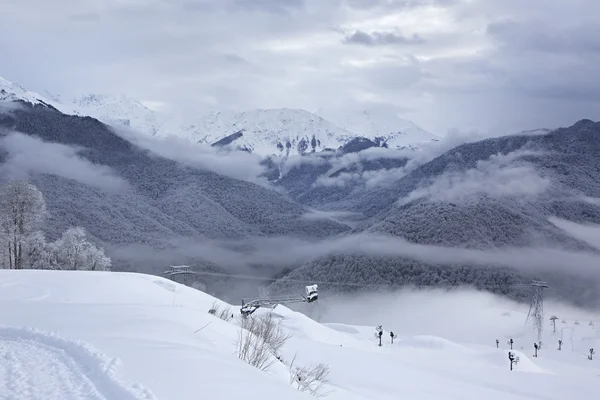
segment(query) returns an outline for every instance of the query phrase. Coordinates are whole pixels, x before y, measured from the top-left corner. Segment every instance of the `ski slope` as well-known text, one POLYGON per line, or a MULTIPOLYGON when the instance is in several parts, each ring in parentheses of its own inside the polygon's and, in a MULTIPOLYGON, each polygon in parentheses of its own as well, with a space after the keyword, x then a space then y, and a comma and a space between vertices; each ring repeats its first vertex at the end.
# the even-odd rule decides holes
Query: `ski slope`
MULTIPOLYGON (((235 342, 239 329, 235 322, 227 322, 207 313, 215 299, 206 294, 159 277, 130 273, 57 271, 2 271, 0 277, 0 397, 13 400, 94 399, 169 399, 182 400, 204 398, 261 400, 268 399, 308 399, 313 397, 290 386, 288 369, 282 361, 276 363, 266 371, 261 371, 238 359, 235 354, 235 342)), ((479 343, 461 343, 440 337, 413 333, 391 314, 389 325, 396 325, 397 338, 392 346, 386 330, 381 348, 375 344, 374 327, 336 323, 321 324, 299 313, 278 305, 274 310, 260 310, 256 313, 271 312, 291 335, 282 352, 283 360, 288 363, 297 353, 297 366, 325 362, 330 368, 329 384, 325 387, 329 399, 491 399, 597 399, 599 393, 600 361, 586 359, 577 345, 559 352, 548 346, 536 360, 527 349, 514 348, 520 360, 513 372, 509 372, 506 349, 479 343)), ((587 347, 593 330, 582 327, 574 341, 587 347)), ((524 338, 515 338, 516 343, 530 343, 524 338)), ((240 307, 232 307, 232 313, 237 317, 240 307)))

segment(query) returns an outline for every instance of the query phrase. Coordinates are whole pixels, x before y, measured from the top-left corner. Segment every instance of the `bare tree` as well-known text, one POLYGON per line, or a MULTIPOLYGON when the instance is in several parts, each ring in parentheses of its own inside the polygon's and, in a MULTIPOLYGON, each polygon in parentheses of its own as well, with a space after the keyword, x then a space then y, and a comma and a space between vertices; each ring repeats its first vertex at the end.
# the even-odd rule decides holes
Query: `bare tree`
POLYGON ((9 269, 20 269, 24 268, 23 258, 25 243, 29 236, 40 229, 46 217, 46 206, 42 193, 33 185, 26 181, 16 180, 7 183, 0 188, 0 226, 5 237, 5 244, 8 250, 8 265, 9 269))

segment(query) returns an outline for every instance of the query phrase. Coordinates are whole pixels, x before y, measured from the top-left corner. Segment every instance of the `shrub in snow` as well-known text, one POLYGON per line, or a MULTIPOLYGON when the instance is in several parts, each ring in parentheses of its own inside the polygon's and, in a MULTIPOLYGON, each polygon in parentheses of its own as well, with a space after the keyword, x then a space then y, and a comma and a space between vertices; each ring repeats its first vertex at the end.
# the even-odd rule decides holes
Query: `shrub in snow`
POLYGON ((241 327, 251 332, 267 344, 274 356, 278 356, 280 350, 291 336, 284 331, 282 327, 281 320, 276 321, 273 317, 271 313, 255 316, 254 315, 247 318, 241 318, 240 323, 241 327))
POLYGON ((279 361, 274 356, 270 346, 263 340, 248 330, 240 329, 236 341, 236 348, 238 357, 253 366, 261 370, 266 370, 276 362, 279 361))
POLYGON ((239 319, 240 329, 236 342, 237 354, 239 358, 264 371, 280 359, 279 351, 291 336, 283 331, 280 321, 275 321, 270 313, 263 315, 239 319))
POLYGON ((290 377, 290 384, 303 392, 307 392, 316 397, 323 397, 331 393, 323 391, 324 387, 328 382, 328 376, 330 371, 329 366, 323 363, 302 367, 296 367, 295 364, 296 357, 295 355, 289 367, 290 377))
POLYGON ((218 317, 223 320, 228 321, 232 319, 233 317, 230 307, 226 307, 222 309, 218 301, 214 301, 210 309, 209 308, 209 313, 218 317))

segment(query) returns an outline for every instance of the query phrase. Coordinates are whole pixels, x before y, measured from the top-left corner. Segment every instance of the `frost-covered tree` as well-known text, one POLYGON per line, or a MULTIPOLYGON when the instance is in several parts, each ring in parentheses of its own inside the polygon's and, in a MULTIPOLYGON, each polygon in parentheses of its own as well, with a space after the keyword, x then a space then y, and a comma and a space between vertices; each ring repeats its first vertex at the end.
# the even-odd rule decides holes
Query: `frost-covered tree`
POLYGON ((104 253, 103 249, 99 249, 92 243, 88 241, 84 229, 80 227, 73 227, 65 231, 62 236, 56 243, 56 258, 60 269, 71 270, 91 270, 100 271, 109 270, 111 266, 111 260, 104 253))
POLYGON ((57 256, 60 267, 60 269, 73 270, 83 269, 85 254, 85 247, 86 237, 84 229, 80 227, 73 227, 64 232, 61 238, 57 242, 57 256))
POLYGON ((33 185, 26 181, 16 180, 7 183, 0 188, 0 225, 4 238, 3 243, 6 247, 6 255, 9 269, 21 269, 25 267, 24 262, 24 255, 26 251, 26 242, 32 234, 40 229, 46 216, 46 206, 42 193, 33 185))
POLYGON ((93 271, 105 271, 110 270, 111 266, 111 259, 105 255, 104 250, 95 246, 93 243, 87 242, 86 250, 85 265, 85 269, 93 271))
POLYGON ((24 255, 23 254, 25 268, 34 269, 53 269, 51 259, 52 259, 51 246, 46 241, 44 234, 40 231, 37 231, 28 236, 25 242, 26 243, 24 255))

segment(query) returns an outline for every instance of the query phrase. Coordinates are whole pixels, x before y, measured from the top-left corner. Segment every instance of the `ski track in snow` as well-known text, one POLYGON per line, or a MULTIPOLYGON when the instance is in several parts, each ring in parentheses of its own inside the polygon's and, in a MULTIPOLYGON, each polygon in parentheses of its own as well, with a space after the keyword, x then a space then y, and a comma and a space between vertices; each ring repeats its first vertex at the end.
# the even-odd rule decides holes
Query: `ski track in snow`
POLYGON ((119 360, 109 358, 84 343, 69 340, 56 335, 27 328, 0 327, 0 398, 8 400, 108 400, 156 400, 151 392, 136 383, 130 387, 121 382, 114 369, 119 360))

